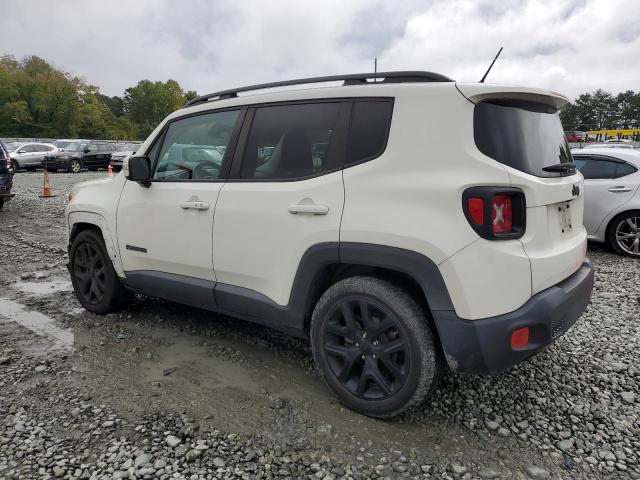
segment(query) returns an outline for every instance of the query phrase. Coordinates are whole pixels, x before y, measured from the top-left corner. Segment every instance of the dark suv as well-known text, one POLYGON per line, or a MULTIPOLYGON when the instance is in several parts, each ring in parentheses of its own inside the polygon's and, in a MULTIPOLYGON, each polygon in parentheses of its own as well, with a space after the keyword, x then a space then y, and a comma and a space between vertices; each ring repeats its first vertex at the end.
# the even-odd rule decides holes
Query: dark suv
POLYGON ((74 173, 78 173, 84 168, 91 170, 96 170, 100 168, 107 168, 110 162, 112 153, 115 152, 115 148, 111 143, 102 141, 92 141, 90 142, 78 142, 67 145, 62 153, 55 155, 46 155, 42 162, 42 166, 48 170, 65 170, 74 173))
POLYGON ((0 139, 0 209, 2 209, 5 202, 13 198, 14 194, 11 194, 12 182, 14 171, 8 151, 4 143, 0 139))

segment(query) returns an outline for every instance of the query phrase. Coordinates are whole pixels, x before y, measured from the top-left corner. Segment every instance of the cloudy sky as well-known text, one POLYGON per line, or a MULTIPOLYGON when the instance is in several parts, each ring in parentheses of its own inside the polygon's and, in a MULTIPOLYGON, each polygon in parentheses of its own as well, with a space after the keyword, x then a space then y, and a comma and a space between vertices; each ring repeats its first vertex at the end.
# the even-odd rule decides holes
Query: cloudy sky
POLYGON ((0 54, 40 55, 60 68, 99 86, 105 94, 118 95, 141 79, 160 80, 175 79, 185 88, 204 93, 240 85, 310 76, 373 71, 373 58, 378 56, 379 70, 429 70, 443 73, 459 81, 478 81, 501 45, 506 48, 487 80, 496 83, 508 83, 548 88, 572 96, 601 87, 615 93, 629 89, 640 90, 640 0, 319 0, 311 1, 279 0, 259 1, 237 0, 59 0, 3 0, 1 9, 0 54))

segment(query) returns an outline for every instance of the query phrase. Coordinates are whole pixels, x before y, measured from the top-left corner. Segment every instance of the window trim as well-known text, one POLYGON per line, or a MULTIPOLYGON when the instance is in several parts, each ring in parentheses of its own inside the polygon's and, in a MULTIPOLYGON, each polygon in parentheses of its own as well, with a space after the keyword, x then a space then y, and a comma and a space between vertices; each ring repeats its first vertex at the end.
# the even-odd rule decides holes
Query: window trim
POLYGON ((393 118, 395 110, 395 97, 387 97, 361 98, 357 97, 351 100, 351 112, 348 129, 348 140, 345 155, 344 169, 365 163, 380 157, 385 153, 390 135, 390 130, 393 123, 393 118), (359 101, 363 102, 367 101, 371 102, 375 101, 382 102, 391 103, 391 113, 385 135, 384 141, 380 151, 375 154, 356 161, 350 162, 348 161, 349 149, 351 142, 351 138, 353 119, 355 112, 355 104, 359 101))
POLYGON ((624 160, 619 158, 606 155, 598 154, 583 154, 577 153, 573 155, 574 159, 581 159, 587 161, 607 161, 612 163, 628 165, 632 167, 636 171, 620 176, 615 176, 617 169, 614 172, 614 176, 610 177, 600 178, 585 178, 585 180, 614 180, 628 176, 638 172, 638 168, 634 165, 624 160))
MULTIPOLYGON (((146 156, 156 145, 159 141, 161 147, 164 142, 168 129, 173 122, 193 117, 230 111, 237 111, 239 112, 226 149, 223 158, 219 176, 217 179, 190 179, 186 180, 172 179, 151 179, 150 182, 155 183, 224 183, 227 179, 238 142, 240 130, 245 122, 246 118, 247 109, 243 107, 229 107, 219 109, 196 112, 170 119, 165 124, 162 129, 150 144, 148 149, 144 152, 146 156)), ((152 165, 151 172, 152 178, 155 173, 161 148, 160 147, 153 158, 149 157, 152 165)))
MULTIPOLYGON (((385 96, 358 96, 354 97, 326 97, 254 103, 250 103, 220 108, 214 108, 186 114, 168 120, 152 141, 143 155, 148 155, 158 142, 163 142, 168 128, 173 122, 190 117, 228 111, 240 110, 240 115, 224 156, 219 179, 190 180, 187 182, 199 182, 212 183, 225 182, 236 183, 251 182, 260 183, 269 182, 273 183, 302 181, 337 172, 378 158, 384 154, 387 148, 395 109, 395 97, 385 96), (345 121, 343 132, 341 159, 334 168, 311 175, 302 177, 279 179, 264 179, 240 178, 242 159, 257 107, 279 106, 314 103, 342 103, 348 106, 338 114, 338 122, 345 121), (388 101, 393 103, 392 113, 383 148, 377 156, 352 163, 347 163, 347 150, 350 134, 353 106, 355 101, 388 101)), ((153 158, 149 157, 152 165, 152 176, 155 172, 160 148, 153 158)), ((188 183, 183 180, 152 180, 150 182, 177 183, 188 183)))

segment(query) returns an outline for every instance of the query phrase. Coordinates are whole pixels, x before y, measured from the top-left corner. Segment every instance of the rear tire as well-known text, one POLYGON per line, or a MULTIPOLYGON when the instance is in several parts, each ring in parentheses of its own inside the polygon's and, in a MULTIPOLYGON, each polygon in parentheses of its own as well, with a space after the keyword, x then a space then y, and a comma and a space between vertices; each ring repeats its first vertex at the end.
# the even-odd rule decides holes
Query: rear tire
POLYGON ((123 286, 114 269, 110 258, 107 253, 101 234, 94 230, 84 230, 74 238, 69 253, 70 273, 73 286, 76 296, 85 309, 91 312, 102 315, 120 310, 127 304, 130 298, 130 294, 123 286))
POLYGON ((406 291, 385 280, 366 276, 356 276, 337 282, 322 295, 313 312, 311 323, 311 343, 315 363, 328 386, 348 408, 372 417, 385 418, 394 416, 424 401, 437 385, 443 371, 443 363, 427 318, 421 308, 406 291))
POLYGON ((626 212, 614 218, 609 226, 607 236, 607 242, 616 253, 634 258, 640 259, 640 211, 626 212))
POLYGON ((78 173, 80 173, 82 167, 80 161, 76 159, 74 159, 70 161, 68 168, 69 172, 77 174, 78 173))

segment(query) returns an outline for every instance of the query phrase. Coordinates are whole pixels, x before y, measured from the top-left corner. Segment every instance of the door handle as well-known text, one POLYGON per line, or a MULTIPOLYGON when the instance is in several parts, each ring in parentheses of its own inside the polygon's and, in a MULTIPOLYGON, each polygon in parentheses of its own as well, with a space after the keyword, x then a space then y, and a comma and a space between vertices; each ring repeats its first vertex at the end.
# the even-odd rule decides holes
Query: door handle
POLYGON ((180 205, 182 209, 207 210, 209 209, 210 205, 208 202, 198 201, 185 201, 180 204, 180 205))
POLYGON ((608 191, 614 193, 623 193, 630 192, 632 189, 628 187, 622 186, 617 186, 615 187, 609 188, 608 191))
POLYGON ((329 207, 325 205, 317 204, 296 204, 288 206, 288 211, 293 214, 304 213, 316 215, 326 215, 329 211, 329 207))

